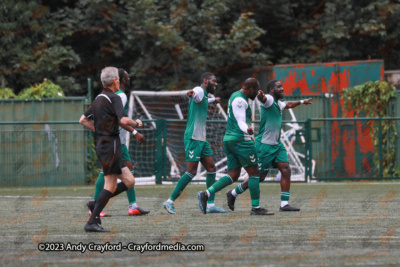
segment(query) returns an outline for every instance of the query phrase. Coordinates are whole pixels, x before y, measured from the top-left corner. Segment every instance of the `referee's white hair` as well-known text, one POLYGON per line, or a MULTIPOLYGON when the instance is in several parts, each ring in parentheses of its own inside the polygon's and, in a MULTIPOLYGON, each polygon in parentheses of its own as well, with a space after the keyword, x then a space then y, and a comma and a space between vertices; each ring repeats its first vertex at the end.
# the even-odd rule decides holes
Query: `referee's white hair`
POLYGON ((115 78, 119 79, 118 70, 116 67, 105 67, 101 72, 101 81, 104 87, 112 85, 113 81, 115 78))

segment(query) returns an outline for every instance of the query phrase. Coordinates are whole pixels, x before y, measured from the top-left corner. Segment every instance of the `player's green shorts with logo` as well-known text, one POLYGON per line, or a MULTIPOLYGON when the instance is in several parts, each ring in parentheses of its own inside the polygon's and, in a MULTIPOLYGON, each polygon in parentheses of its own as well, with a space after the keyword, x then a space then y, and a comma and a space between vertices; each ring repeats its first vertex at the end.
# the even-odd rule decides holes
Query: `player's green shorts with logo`
POLYGON ((269 169, 271 168, 275 168, 277 163, 280 162, 288 162, 288 158, 286 149, 282 143, 280 143, 277 145, 270 145, 261 143, 256 141, 257 153, 258 153, 259 161, 259 169, 260 173, 268 173, 269 169))
POLYGON ((125 144, 121 144, 122 156, 122 161, 131 161, 131 159, 126 145, 125 144))
POLYGON ((258 158, 257 153, 253 141, 224 141, 223 144, 225 152, 227 156, 227 160, 228 170, 233 169, 240 167, 248 167, 253 166, 258 164, 258 158))
POLYGON ((184 138, 185 150, 186 161, 200 161, 200 159, 204 157, 213 156, 210 146, 208 141, 202 141, 184 138))

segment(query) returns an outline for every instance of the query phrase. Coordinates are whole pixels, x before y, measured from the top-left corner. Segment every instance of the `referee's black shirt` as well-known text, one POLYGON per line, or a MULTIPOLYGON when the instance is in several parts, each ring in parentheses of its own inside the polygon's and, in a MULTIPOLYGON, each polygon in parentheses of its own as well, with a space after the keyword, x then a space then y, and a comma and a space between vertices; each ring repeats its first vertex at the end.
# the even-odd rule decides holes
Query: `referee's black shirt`
POLYGON ((98 95, 89 108, 84 114, 88 119, 93 119, 96 133, 101 136, 119 136, 119 120, 123 117, 127 117, 122 104, 121 98, 108 88, 103 88, 102 92, 98 95))

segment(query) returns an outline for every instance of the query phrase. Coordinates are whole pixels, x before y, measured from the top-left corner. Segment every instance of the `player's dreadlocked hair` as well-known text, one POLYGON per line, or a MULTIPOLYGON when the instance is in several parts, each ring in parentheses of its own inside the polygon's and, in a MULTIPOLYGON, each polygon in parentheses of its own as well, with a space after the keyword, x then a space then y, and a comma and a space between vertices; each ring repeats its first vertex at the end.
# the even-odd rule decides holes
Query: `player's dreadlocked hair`
POLYGON ((120 85, 122 82, 123 77, 124 79, 124 74, 126 71, 124 69, 120 68, 118 70, 119 79, 120 85))

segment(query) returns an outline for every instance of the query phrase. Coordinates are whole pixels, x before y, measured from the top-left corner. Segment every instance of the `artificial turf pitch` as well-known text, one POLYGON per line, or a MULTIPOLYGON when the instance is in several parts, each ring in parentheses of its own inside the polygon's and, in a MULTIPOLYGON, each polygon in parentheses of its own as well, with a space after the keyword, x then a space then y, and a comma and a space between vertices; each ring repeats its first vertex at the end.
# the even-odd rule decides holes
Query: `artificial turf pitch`
MULTIPOLYGON (((337 183, 292 184, 290 202, 294 206, 301 208, 301 212, 279 212, 280 189, 278 184, 261 184, 261 206, 275 212, 275 216, 249 216, 251 202, 249 192, 242 194, 235 203, 235 211, 225 214, 202 214, 199 209, 196 193, 204 189, 206 185, 189 185, 175 204, 177 215, 170 215, 162 207, 162 203, 169 197, 174 185, 150 186, 136 186, 137 203, 143 208, 152 210, 149 215, 140 217, 128 216, 128 205, 125 192, 110 202, 105 211, 113 216, 102 220, 102 226, 112 231, 108 233, 85 233, 83 227, 88 218, 88 212, 85 203, 93 197, 94 187, 60 187, 0 188, 1 209, 0 230, 0 265, 11 266, 140 266, 228 266, 334 266, 359 265, 396 266, 400 264, 400 210, 399 199, 400 183, 343 182, 337 183), (191 252, 185 251, 139 252, 126 250, 115 252, 39 251, 38 244, 44 242, 56 242, 76 244, 105 243, 126 245, 130 243, 171 244, 178 242, 185 244, 204 244, 205 251, 191 252)), ((216 205, 227 209, 225 189, 216 195, 216 205)))

